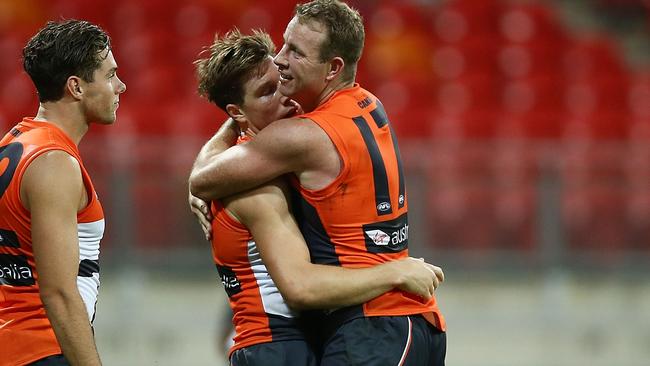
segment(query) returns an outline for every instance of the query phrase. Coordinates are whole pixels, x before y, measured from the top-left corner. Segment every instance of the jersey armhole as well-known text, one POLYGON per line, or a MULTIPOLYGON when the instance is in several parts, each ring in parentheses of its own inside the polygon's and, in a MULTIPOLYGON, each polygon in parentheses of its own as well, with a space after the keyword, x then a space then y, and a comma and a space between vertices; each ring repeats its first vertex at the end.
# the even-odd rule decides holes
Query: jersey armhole
POLYGON ((227 224, 232 226, 235 228, 248 231, 248 229, 241 223, 236 215, 232 210, 228 209, 224 203, 220 200, 216 201, 213 201, 212 204, 214 206, 214 210, 211 211, 214 216, 213 220, 218 220, 217 216, 224 220, 227 224))
POLYGON ((295 182, 298 182, 301 192, 315 199, 324 199, 334 194, 339 188, 340 182, 344 180, 349 173, 350 165, 348 154, 344 138, 339 135, 336 129, 330 127, 328 122, 320 119, 316 120, 311 117, 307 116, 310 120, 323 130, 336 150, 338 156, 342 167, 339 173, 329 184, 322 188, 318 189, 309 189, 301 185, 294 173, 296 179, 295 182))

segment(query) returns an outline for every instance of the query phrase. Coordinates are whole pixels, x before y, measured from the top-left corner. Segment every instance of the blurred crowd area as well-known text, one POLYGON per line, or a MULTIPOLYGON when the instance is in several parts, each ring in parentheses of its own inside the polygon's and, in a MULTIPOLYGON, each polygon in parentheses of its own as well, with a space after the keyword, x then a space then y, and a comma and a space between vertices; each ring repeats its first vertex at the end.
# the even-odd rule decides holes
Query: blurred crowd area
MULTIPOLYGON (((577 264, 619 267, 637 263, 646 264, 650 255, 650 12, 647 0, 514 1, 500 0, 349 1, 366 19, 366 43, 357 81, 381 98, 399 137, 409 180, 408 188, 414 251, 470 267, 495 264, 515 254, 523 266, 577 264)), ((0 0, 0 70, 4 81, 0 87, 0 126, 4 131, 25 115, 33 115, 38 107, 34 89, 21 67, 21 49, 30 36, 49 19, 82 18, 100 24, 111 35, 120 77, 127 85, 127 92, 122 96, 116 126, 92 129, 81 147, 108 213, 109 225, 104 252, 127 251, 153 262, 168 262, 169 253, 205 250, 199 229, 186 207, 186 180, 194 156, 226 116, 197 95, 193 62, 216 35, 237 26, 244 32, 256 27, 269 31, 279 48, 295 1, 135 0, 0 0)))

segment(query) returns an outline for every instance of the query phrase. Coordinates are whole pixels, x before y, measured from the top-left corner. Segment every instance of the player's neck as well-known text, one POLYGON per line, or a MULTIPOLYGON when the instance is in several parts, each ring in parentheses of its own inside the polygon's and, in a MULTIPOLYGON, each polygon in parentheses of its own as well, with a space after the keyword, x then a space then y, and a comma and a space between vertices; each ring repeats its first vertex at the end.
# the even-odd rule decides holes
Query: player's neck
POLYGON ((313 109, 318 107, 325 103, 337 92, 354 86, 354 81, 345 81, 339 78, 327 84, 323 91, 318 99, 317 104, 313 109))
POLYGON ((88 124, 83 117, 83 115, 72 105, 61 102, 46 102, 40 104, 37 114, 34 120, 47 122, 55 125, 65 132, 68 137, 77 145, 88 130, 88 124))

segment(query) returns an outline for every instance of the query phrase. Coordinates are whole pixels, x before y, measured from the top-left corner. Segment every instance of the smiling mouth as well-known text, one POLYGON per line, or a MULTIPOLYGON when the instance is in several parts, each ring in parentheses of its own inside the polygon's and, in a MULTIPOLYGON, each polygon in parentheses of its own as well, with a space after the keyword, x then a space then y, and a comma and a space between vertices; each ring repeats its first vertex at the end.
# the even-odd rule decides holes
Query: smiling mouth
POLYGON ((280 73, 280 76, 281 82, 285 82, 289 81, 293 79, 294 78, 286 74, 280 73))

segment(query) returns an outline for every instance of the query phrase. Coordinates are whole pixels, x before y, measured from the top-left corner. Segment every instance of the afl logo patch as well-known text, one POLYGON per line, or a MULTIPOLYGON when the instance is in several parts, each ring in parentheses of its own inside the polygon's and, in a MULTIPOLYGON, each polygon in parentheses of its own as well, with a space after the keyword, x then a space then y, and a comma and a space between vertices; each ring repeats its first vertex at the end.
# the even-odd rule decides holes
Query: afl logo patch
POLYGON ((377 210, 383 212, 387 211, 391 209, 391 206, 389 202, 382 202, 377 205, 377 210))
POLYGON ((398 199, 398 203, 401 205, 403 205, 405 201, 404 195, 400 195, 398 199))

